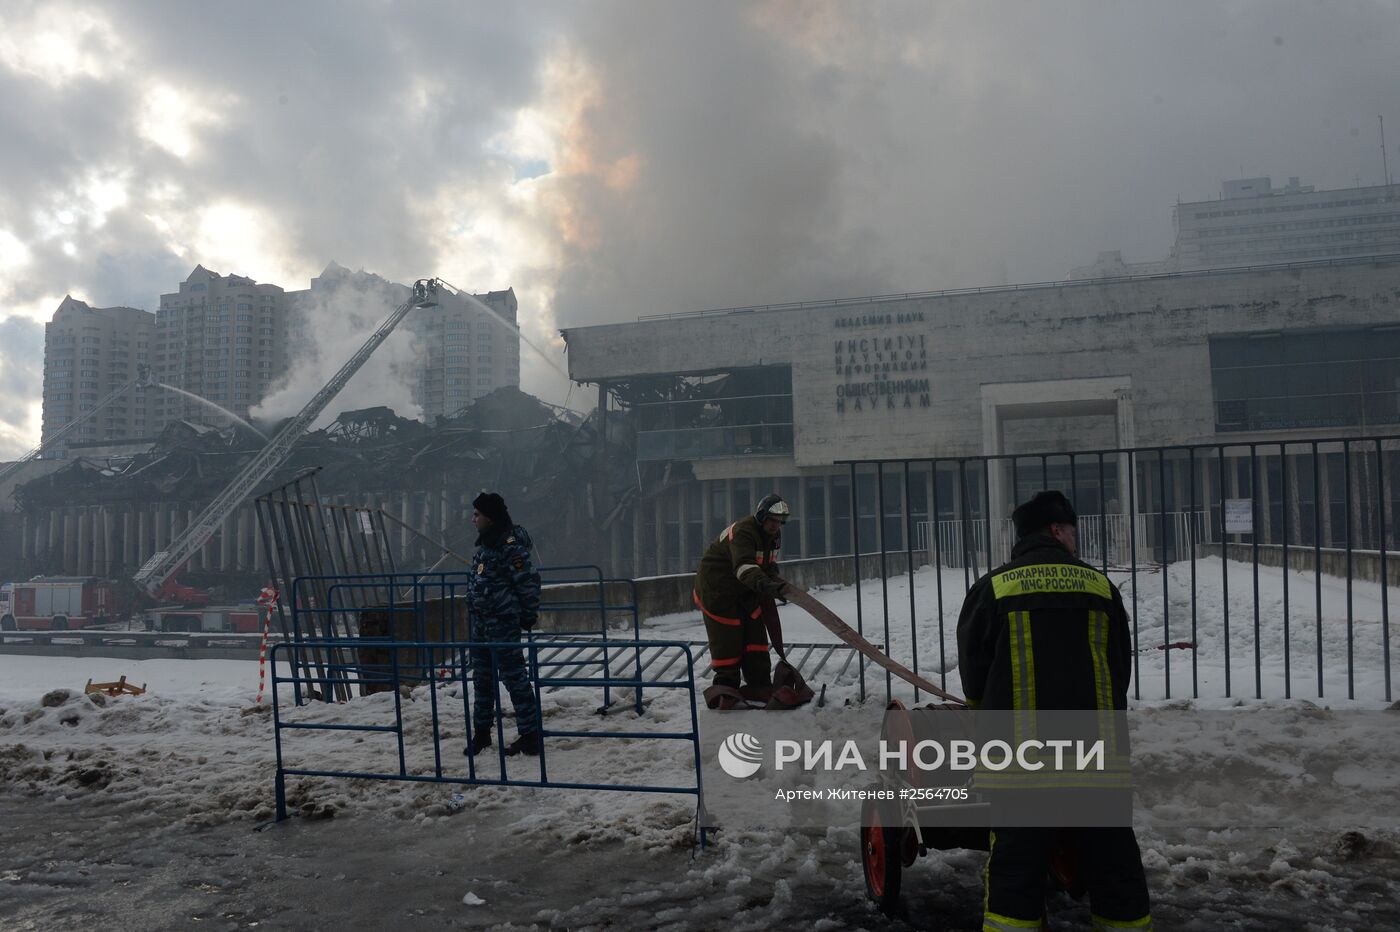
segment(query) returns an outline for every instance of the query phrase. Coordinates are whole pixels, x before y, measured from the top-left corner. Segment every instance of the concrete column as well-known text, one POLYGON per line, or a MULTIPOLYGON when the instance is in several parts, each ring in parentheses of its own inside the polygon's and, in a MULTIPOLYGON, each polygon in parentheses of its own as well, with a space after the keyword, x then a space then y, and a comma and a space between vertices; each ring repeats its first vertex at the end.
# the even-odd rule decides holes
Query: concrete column
POLYGON ((802 532, 799 536, 797 558, 807 558, 808 552, 807 539, 808 535, 807 530, 810 513, 808 506, 807 484, 804 477, 799 474, 798 479, 798 497, 797 508, 799 518, 802 522, 802 532))
POLYGON ((717 533, 713 511, 712 498, 716 480, 706 480, 701 483, 701 512, 702 534, 702 547, 708 547, 711 537, 717 533))
POLYGON ((151 554, 165 550, 165 544, 168 539, 168 517, 164 505, 156 505, 153 509, 151 515, 153 542, 154 549, 151 554))
POLYGON ((1321 546, 1325 548, 1331 546, 1333 541, 1332 522, 1330 505, 1332 494, 1329 457, 1325 451, 1319 449, 1317 468, 1318 486, 1314 495, 1316 512, 1321 535, 1321 546))
POLYGON ((1206 516, 1205 529, 1205 541, 1212 542, 1219 540, 1218 522, 1212 518, 1212 506, 1219 504, 1219 497, 1215 489, 1216 469, 1211 459, 1204 457, 1197 457, 1197 467, 1200 471, 1196 488, 1197 503, 1206 516))
POLYGON ((1351 451, 1352 473, 1351 497, 1353 546, 1359 549, 1375 549, 1372 527, 1374 520, 1374 502, 1371 492, 1374 480, 1370 452, 1360 445, 1353 445, 1351 451))
POLYGON ((128 507, 123 510, 121 517, 122 559, 125 571, 131 572, 138 568, 136 553, 136 545, 133 510, 128 507))
POLYGON ((92 510, 88 507, 84 507, 79 510, 77 521, 77 550, 76 559, 77 575, 84 576, 92 574, 92 560, 94 549, 92 527, 92 510))
POLYGON ((266 573, 270 577, 269 565, 264 548, 263 536, 255 519, 249 521, 249 528, 251 541, 249 548, 251 556, 251 567, 254 571, 266 573))
POLYGON ((665 544, 664 519, 665 515, 664 504, 665 494, 664 490, 655 496, 652 503, 655 525, 653 537, 654 537, 655 550, 654 573, 658 575, 666 574, 666 556, 667 550, 665 544))
MULTIPOLYGON (((926 487, 926 498, 929 524, 926 545, 929 564, 937 569, 937 565, 934 560, 935 550, 935 536, 938 531, 938 510, 935 505, 936 464, 930 462, 930 467, 925 479, 926 487)), ((829 500, 830 478, 827 482, 829 500)))
POLYGON ((21 520, 20 545, 20 550, 19 557, 22 565, 27 562, 30 554, 30 540, 31 522, 29 517, 26 513, 21 520))
POLYGON ((1299 464, 1297 455, 1288 453, 1285 446, 1280 458, 1281 469, 1287 474, 1282 493, 1284 497, 1283 504, 1286 511, 1288 527, 1288 538, 1286 542, 1290 547, 1301 541, 1301 513, 1299 480, 1298 476, 1299 464))
MULTIPOLYGON (((1228 491, 1226 498, 1240 498, 1240 465, 1239 458, 1232 459, 1226 458, 1227 485, 1228 491)), ((1243 540, 1242 534, 1227 535, 1227 541, 1237 543, 1243 540)))
MULTIPOLYGON (((1115 427, 1116 441, 1118 448, 1130 448, 1135 446, 1135 426, 1132 393, 1131 389, 1117 389, 1114 393, 1116 401, 1116 422, 1115 427)), ((1118 456, 1119 501, 1123 503, 1122 510, 1131 517, 1137 515, 1137 503, 1128 500, 1129 480, 1129 472, 1132 468, 1130 456, 1123 454, 1118 456)))
POLYGON ((633 500, 631 510, 632 537, 633 542, 631 568, 630 575, 635 578, 647 575, 646 565, 643 560, 644 553, 643 532, 644 527, 643 510, 648 505, 640 497, 633 500))
POLYGON ((678 519, 677 553, 681 567, 689 566, 692 560, 689 550, 688 522, 691 508, 690 501, 690 486, 679 486, 676 490, 676 501, 675 508, 678 519))
POLYGON ((626 570, 622 566, 621 554, 622 540, 622 523, 621 519, 615 519, 609 527, 609 560, 608 569, 609 575, 620 576, 626 574, 626 570))
POLYGON ((108 536, 108 506, 97 506, 92 509, 93 564, 92 571, 94 575, 106 577, 110 575, 108 536))
MULTIPOLYGON (((178 506, 174 506, 169 511, 167 518, 169 523, 166 548, 172 546, 179 538, 183 530, 183 515, 178 506)), ((196 568, 195 560, 192 556, 187 565, 190 570, 196 568)))
POLYGON ((149 507, 142 507, 136 512, 137 562, 143 565, 152 553, 151 544, 150 511, 149 507))
POLYGON ((250 515, 247 507, 238 509, 235 518, 235 547, 234 558, 236 570, 244 571, 251 569, 248 558, 247 534, 250 515))
POLYGON ((235 532, 235 525, 234 516, 230 515, 223 521, 218 533, 217 556, 217 565, 220 571, 229 571, 230 563, 235 546, 232 538, 235 532))
MULTIPOLYGON (((194 515, 193 510, 186 507, 178 511, 179 526, 177 531, 172 530, 172 544, 185 534, 193 522, 194 515)), ((198 548, 191 555, 188 562, 189 571, 201 571, 205 569, 203 548, 198 548)))
POLYGON ((1269 475, 1269 458, 1260 451, 1256 456, 1255 464, 1258 474, 1258 507, 1260 527, 1256 529, 1258 539, 1261 545, 1279 543, 1273 539, 1273 531, 1271 515, 1272 491, 1269 475))
POLYGON ((823 493, 826 518, 824 522, 824 536, 825 552, 827 556, 833 555, 833 526, 834 520, 833 507, 832 478, 829 474, 823 477, 823 493))
POLYGON ((47 559, 52 563, 57 555, 61 564, 60 547, 66 547, 63 538, 63 517, 59 510, 51 508, 48 512, 49 522, 48 521, 47 559))
POLYGON ((106 573, 110 576, 115 574, 119 569, 125 569, 122 551, 121 515, 115 506, 105 506, 104 525, 107 556, 106 573))

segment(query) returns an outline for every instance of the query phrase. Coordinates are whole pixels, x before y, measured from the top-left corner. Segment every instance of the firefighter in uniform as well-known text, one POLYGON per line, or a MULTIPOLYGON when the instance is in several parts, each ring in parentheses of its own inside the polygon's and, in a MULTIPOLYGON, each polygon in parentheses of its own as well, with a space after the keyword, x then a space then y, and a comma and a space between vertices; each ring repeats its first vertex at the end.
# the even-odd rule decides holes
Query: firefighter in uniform
MULTIPOLYGON (((1018 537, 1010 561, 977 581, 966 597, 958 623, 959 671, 970 708, 993 710, 1125 710, 1132 652, 1128 618, 1120 592, 1105 576, 1077 558, 1077 519, 1070 501, 1059 491, 1043 491, 1016 509, 1012 516, 1018 537), (1073 588, 1055 584, 1060 578, 1076 580, 1073 588)), ((1052 850, 1061 836, 1061 828, 1041 827, 993 829, 985 877, 984 932, 1042 928, 1046 877, 1052 850)), ((1137 842, 1131 826, 1075 829, 1074 836, 1095 930, 1151 930, 1149 893, 1137 842)))
POLYGON ((762 498, 754 513, 733 523, 706 549, 694 579, 693 600, 704 616, 714 674, 713 685, 703 693, 709 708, 732 709, 749 701, 767 703, 772 694, 772 672, 766 622, 777 619, 776 601, 785 583, 778 571, 776 559, 782 527, 791 513, 788 504, 775 493, 762 498))
MULTIPOLYGON (((477 546, 467 583, 467 594, 470 612, 470 637, 473 642, 516 643, 537 624, 540 600, 540 577, 531 564, 531 540, 525 530, 513 523, 503 498, 497 493, 482 493, 473 502, 473 522, 478 531, 477 546)), ((521 648, 494 648, 474 647, 469 650, 474 698, 471 743, 465 752, 473 756, 491 745, 497 702, 497 675, 507 689, 514 708, 519 738, 504 749, 507 755, 524 754, 535 756, 540 753, 540 722, 536 696, 521 648)))

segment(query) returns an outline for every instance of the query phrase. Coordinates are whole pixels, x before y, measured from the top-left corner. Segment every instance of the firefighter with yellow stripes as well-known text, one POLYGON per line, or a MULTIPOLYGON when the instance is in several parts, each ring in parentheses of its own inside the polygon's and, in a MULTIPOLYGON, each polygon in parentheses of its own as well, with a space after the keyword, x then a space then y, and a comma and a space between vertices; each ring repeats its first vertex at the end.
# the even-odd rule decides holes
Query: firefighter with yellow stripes
POLYGON ((781 529, 791 513, 788 504, 778 494, 769 494, 760 501, 754 513, 731 524, 706 548, 694 580, 693 599, 703 615, 710 648, 714 682, 704 693, 709 708, 728 709, 744 706, 747 702, 768 703, 772 692, 772 674, 766 623, 776 619, 776 601, 785 583, 777 569, 777 552, 780 546, 781 529))
MULTIPOLYGON (((1043 491, 1016 509, 1012 516, 1018 538, 1008 562, 977 581, 966 597, 958 623, 959 670, 970 707, 988 710, 1126 710, 1132 651, 1128 617, 1120 592, 1104 575, 1077 558, 1077 518, 1070 502, 1060 491, 1043 491)), ((985 877, 984 932, 1043 928, 1046 877, 1052 853, 1065 831, 1054 827, 1018 828, 994 828, 985 877)), ((1138 844, 1131 826, 1079 828, 1072 832, 1096 930, 1151 930, 1150 902, 1138 844)))

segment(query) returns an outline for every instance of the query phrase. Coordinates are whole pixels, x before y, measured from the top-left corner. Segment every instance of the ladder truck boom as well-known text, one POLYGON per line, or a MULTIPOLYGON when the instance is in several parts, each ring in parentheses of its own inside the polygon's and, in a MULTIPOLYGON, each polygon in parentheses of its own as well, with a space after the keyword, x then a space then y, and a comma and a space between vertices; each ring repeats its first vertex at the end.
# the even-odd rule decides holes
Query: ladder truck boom
POLYGON ((89 411, 71 420, 47 439, 18 459, 0 468, 0 483, 14 474, 27 463, 41 456, 56 444, 132 388, 149 386, 153 383, 150 376, 149 367, 143 364, 138 364, 136 377, 115 389, 100 401, 89 411))
POLYGON ((397 307, 340 369, 272 439, 253 458, 232 481, 167 549, 153 554, 134 576, 134 581, 148 593, 153 593, 215 534, 225 521, 287 458, 302 435, 411 310, 436 305, 440 280, 424 279, 415 282, 410 299, 397 307))

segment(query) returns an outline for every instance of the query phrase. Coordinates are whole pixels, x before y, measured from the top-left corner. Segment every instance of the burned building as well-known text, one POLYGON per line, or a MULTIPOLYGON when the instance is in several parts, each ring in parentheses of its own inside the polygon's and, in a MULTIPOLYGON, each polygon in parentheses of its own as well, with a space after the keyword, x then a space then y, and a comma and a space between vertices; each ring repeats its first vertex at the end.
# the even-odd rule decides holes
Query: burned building
MULTIPOLYGON (((272 488, 317 467, 319 492, 325 502, 379 507, 394 519, 390 544, 403 566, 429 566, 442 552, 429 541, 469 550, 476 534, 470 523, 471 501, 482 488, 498 490, 510 503, 514 517, 531 530, 542 564, 596 563, 599 546, 597 422, 550 406, 513 388, 501 388, 431 427, 382 407, 343 412, 330 426, 307 434, 265 485, 272 488)), ((0 547, 0 574, 17 579, 40 573, 128 577, 182 532, 260 448, 263 438, 237 427, 221 429, 176 420, 146 450, 76 456, 61 468, 16 487, 17 512, 0 547)), ((249 595, 267 579, 267 565, 251 499, 231 515, 180 573, 181 580, 236 596, 249 595)), ((631 451, 617 427, 613 445, 624 476, 631 467, 631 451)))

